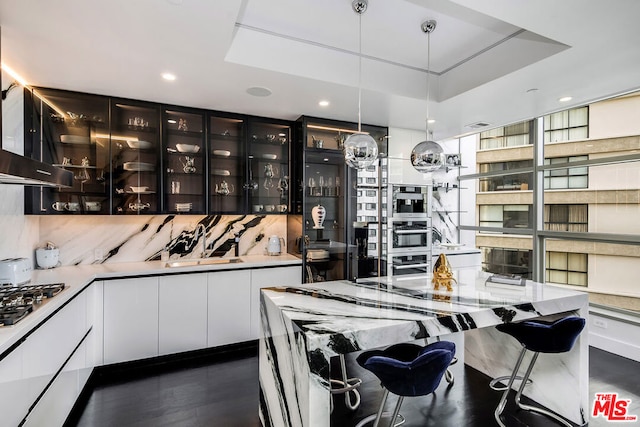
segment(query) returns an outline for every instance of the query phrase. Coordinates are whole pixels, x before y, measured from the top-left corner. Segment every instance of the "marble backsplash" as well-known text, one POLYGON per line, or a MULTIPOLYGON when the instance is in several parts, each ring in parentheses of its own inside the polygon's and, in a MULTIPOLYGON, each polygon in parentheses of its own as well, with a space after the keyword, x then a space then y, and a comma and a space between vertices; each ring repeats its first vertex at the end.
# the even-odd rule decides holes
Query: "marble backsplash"
POLYGON ((39 234, 39 221, 37 217, 23 215, 24 197, 24 187, 16 185, 8 185, 0 184, 0 235, 2 239, 0 246, 0 259, 23 257, 34 260, 34 249, 37 245, 39 234))
MULTIPOLYGON (((206 246, 213 256, 233 256, 235 233, 240 234, 239 255, 265 254, 268 237, 275 235, 286 238, 286 216, 280 215, 143 215, 139 216, 39 216, 39 239, 36 247, 50 241, 60 248, 60 265, 72 265, 102 263, 134 262, 160 259, 161 250, 169 250, 171 259, 200 257, 202 252, 202 235, 195 230, 202 224, 206 230, 206 246)), ((281 250, 286 253, 286 246, 281 250)))

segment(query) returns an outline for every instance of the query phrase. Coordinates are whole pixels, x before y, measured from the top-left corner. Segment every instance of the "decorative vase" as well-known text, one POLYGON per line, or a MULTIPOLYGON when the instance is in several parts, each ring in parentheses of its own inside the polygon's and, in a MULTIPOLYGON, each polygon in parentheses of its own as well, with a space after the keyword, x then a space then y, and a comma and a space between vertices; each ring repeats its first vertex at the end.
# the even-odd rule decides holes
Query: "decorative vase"
POLYGON ((314 229, 323 229, 323 224, 325 217, 326 213, 326 209, 321 205, 317 205, 312 208, 312 217, 314 224, 314 229))

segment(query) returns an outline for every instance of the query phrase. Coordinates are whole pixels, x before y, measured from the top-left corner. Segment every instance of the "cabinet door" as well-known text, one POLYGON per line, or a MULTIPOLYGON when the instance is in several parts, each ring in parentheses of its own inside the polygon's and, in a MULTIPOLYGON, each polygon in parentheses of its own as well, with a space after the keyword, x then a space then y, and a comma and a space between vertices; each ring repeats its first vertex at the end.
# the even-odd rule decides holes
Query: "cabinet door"
POLYGON ((109 364, 158 356, 158 278, 154 277, 106 281, 104 285, 104 363, 109 364))
POLYGON ((237 271, 219 271, 208 274, 208 321, 209 325, 208 332, 208 346, 211 347, 251 340, 250 313, 251 300, 250 296, 251 286, 251 270, 239 270, 237 271))
POLYGON ((50 89, 35 89, 28 100, 33 102, 33 110, 38 119, 39 126, 34 126, 31 130, 34 137, 34 151, 40 160, 63 168, 72 172, 74 176, 72 188, 44 187, 26 191, 32 194, 32 204, 27 210, 35 214, 104 214, 109 212, 109 142, 110 134, 108 126, 109 114, 109 98, 100 96, 50 89))
POLYGON ((52 426, 63 425, 86 381, 86 377, 81 375, 83 367, 87 364, 86 356, 88 341, 85 339, 75 351, 44 394, 30 413, 23 425, 36 427, 45 426, 52 426))
POLYGON ((249 197, 250 209, 251 213, 284 214, 289 211, 289 187, 290 183, 289 164, 289 146, 291 138, 291 124, 287 122, 273 122, 253 118, 249 123, 248 161, 250 172, 250 180, 249 197))
POLYGON ((253 191, 250 180, 246 179, 245 129, 247 121, 241 116, 229 116, 216 113, 209 116, 210 191, 210 212, 215 214, 246 213, 246 201, 245 196, 248 191, 253 191))
POLYGON ((205 348, 207 344, 207 274, 189 274, 159 277, 159 354, 163 355, 205 348))
POLYGON ((160 109, 158 104, 112 99, 111 112, 111 159, 114 214, 141 214, 156 213, 160 211, 159 195, 160 145, 160 109))
POLYGON ((0 409, 2 416, 2 425, 15 426, 19 425, 22 420, 28 412, 29 408, 32 403, 28 398, 27 382, 23 380, 23 346, 19 346, 0 361, 0 409))
POLYGON ((200 111, 181 108, 164 109, 163 116, 164 137, 163 141, 165 145, 163 150, 164 162, 164 213, 197 213, 201 214, 206 212, 206 193, 205 189, 206 169, 206 156, 204 142, 204 113, 200 111))
POLYGON ((260 289, 265 287, 278 286, 285 286, 289 285, 294 286, 300 285, 301 281, 301 266, 292 266, 290 267, 281 267, 265 269, 256 269, 252 270, 251 283, 251 311, 250 315, 251 321, 251 339, 259 339, 261 334, 260 317, 260 289))

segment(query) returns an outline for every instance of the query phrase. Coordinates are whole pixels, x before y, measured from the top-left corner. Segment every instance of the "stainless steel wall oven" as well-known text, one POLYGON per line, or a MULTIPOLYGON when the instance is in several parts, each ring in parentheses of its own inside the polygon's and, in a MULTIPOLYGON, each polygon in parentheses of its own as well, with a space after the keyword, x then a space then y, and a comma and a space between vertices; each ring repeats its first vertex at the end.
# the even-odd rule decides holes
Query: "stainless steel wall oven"
POLYGON ((431 206, 432 188, 428 186, 414 186, 390 184, 388 188, 387 251, 387 275, 394 276, 408 274, 423 274, 431 271, 432 257, 432 235, 431 206))

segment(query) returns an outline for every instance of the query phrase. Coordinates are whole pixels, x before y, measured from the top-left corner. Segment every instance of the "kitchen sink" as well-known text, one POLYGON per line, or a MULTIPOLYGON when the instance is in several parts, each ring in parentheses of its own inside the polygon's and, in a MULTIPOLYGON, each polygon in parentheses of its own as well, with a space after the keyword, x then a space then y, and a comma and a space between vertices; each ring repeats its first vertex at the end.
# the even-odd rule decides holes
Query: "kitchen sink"
POLYGON ((175 267, 198 266, 199 265, 212 265, 225 264, 242 263, 243 261, 239 258, 197 258, 193 259, 185 259, 170 261, 165 264, 165 266, 170 268, 175 267))

